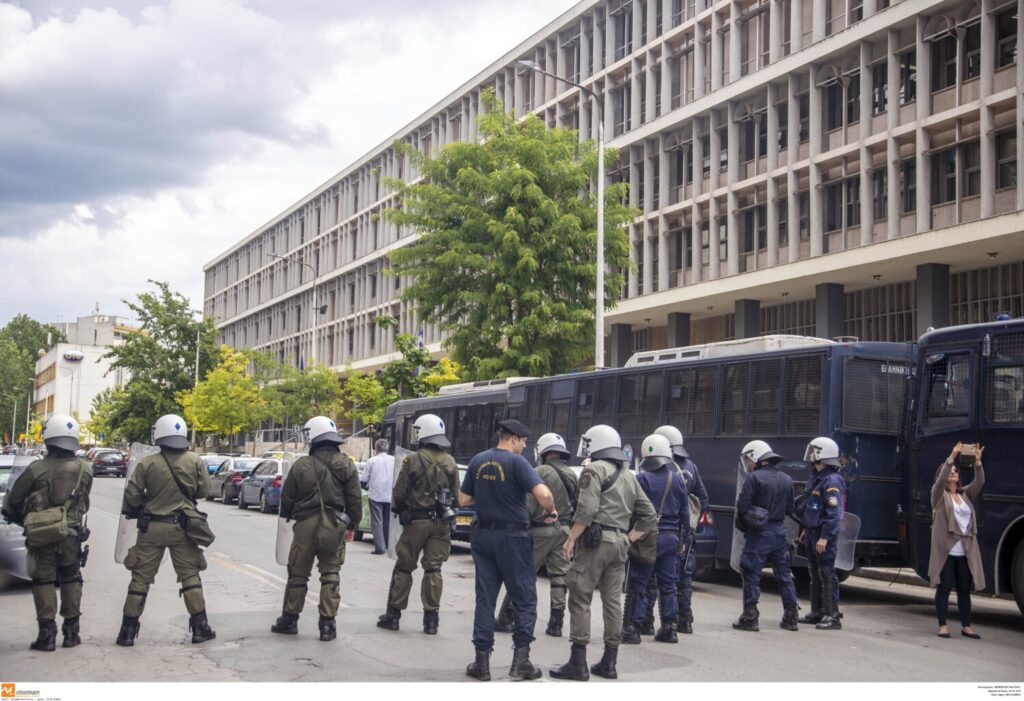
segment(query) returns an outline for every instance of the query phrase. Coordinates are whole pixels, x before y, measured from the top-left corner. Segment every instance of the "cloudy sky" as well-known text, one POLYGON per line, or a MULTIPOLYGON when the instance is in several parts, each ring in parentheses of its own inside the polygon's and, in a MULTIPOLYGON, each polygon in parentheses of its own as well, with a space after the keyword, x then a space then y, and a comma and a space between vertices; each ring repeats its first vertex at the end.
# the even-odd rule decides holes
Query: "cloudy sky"
POLYGON ((122 301, 145 288, 147 279, 166 280, 201 305, 202 265, 361 156, 572 5, 576 0, 119 0, 111 2, 0 0, 0 326, 22 311, 47 322, 89 314, 97 302, 105 313, 126 313, 122 301))

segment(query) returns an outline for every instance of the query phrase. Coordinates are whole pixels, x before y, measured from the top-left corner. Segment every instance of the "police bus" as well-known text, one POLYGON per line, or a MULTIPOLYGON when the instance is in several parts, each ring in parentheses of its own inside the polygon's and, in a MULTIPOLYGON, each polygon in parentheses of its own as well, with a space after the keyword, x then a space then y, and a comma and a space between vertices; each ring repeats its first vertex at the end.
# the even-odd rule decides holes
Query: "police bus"
MULTIPOLYGON (((902 534, 908 558, 920 576, 927 577, 930 552, 931 514, 930 491, 938 468, 957 442, 983 444, 985 481, 979 504, 975 504, 980 548, 986 581, 985 594, 1012 594, 1024 614, 1024 473, 1021 449, 1024 444, 1024 319, 945 328, 927 333, 918 341, 914 400, 909 411, 910 458, 908 465, 902 534)), ((972 465, 961 463, 962 483, 975 479, 972 465)))
MULTIPOLYGON (((752 438, 767 439, 778 453, 799 460, 811 438, 823 434, 836 440, 846 461, 847 509, 861 517, 862 525, 856 551, 857 565, 884 566, 900 564, 902 556, 897 528, 901 483, 902 441, 911 352, 908 344, 843 342, 796 336, 767 336, 634 355, 625 367, 535 379, 526 378, 452 389, 440 396, 397 402, 387 409, 384 431, 394 445, 408 447, 410 423, 421 413, 437 413, 445 420, 457 462, 466 462, 477 452, 493 445, 497 420, 517 417, 534 431, 533 440, 549 430, 561 434, 574 454, 581 434, 594 424, 609 424, 619 431, 628 453, 659 425, 672 424, 684 432, 687 448, 699 468, 710 497, 709 513, 702 522, 695 547, 700 569, 728 567, 736 486, 736 466, 741 447, 752 438)), ((805 465, 791 462, 791 473, 799 483, 807 478, 805 465)))

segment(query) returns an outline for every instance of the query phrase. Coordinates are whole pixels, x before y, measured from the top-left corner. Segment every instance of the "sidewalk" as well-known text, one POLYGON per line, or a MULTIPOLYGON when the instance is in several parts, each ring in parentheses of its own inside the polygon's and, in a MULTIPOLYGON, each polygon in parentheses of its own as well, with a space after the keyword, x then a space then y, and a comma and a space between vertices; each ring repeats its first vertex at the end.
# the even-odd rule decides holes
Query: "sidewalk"
POLYGON ((907 585, 925 587, 928 585, 927 581, 916 574, 914 570, 910 568, 861 568, 855 571, 851 576, 887 582, 887 583, 894 582, 907 585))

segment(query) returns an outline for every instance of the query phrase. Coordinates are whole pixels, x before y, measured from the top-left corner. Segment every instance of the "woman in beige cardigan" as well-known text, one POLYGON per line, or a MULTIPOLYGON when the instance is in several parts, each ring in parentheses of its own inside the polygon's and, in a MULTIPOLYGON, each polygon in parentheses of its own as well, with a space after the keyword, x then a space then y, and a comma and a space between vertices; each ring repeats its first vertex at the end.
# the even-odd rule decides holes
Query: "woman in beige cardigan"
POLYGON ((982 459, 983 448, 978 446, 974 480, 965 487, 960 483, 960 473, 955 463, 965 445, 958 443, 938 470, 931 494, 933 517, 930 558, 928 572, 931 586, 937 587, 935 599, 939 625, 938 637, 950 638, 946 619, 950 592, 955 586, 963 636, 974 639, 981 638, 971 628, 971 588, 984 589, 985 581, 981 557, 976 537, 977 529, 974 505, 980 496, 984 482, 982 459))

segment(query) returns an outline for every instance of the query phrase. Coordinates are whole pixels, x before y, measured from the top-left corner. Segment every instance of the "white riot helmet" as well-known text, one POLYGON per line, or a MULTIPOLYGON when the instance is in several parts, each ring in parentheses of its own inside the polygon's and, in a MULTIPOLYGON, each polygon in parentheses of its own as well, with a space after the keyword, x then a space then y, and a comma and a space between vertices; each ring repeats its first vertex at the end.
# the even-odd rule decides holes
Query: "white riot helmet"
POLYGON ((766 441, 758 440, 753 440, 746 444, 741 451, 741 457, 749 459, 755 465, 762 462, 768 462, 773 463, 781 461, 783 458, 774 452, 766 441))
POLYGON ((335 422, 328 417, 324 416, 315 416, 306 422, 303 428, 303 432, 307 440, 310 444, 318 442, 327 443, 338 445, 342 444, 342 439, 337 429, 335 422))
POLYGON ((74 452, 80 449, 79 438, 80 429, 78 421, 71 416, 64 414, 56 414, 46 421, 42 431, 42 437, 46 446, 74 452))
POLYGON ((543 459, 546 453, 551 452, 555 452, 567 458, 571 456, 562 437, 556 433, 546 433, 539 438, 536 447, 537 454, 543 459))
POLYGON ((184 419, 177 415, 167 414, 159 418, 151 428, 151 440, 154 445, 174 449, 185 449, 189 448, 188 437, 188 427, 184 419))
POLYGON ((641 469, 648 470, 655 470, 672 461, 673 457, 673 452, 669 439, 660 433, 655 433, 644 439, 641 448, 641 453, 642 459, 640 465, 641 469))
POLYGON ((810 462, 820 462, 838 467, 841 465, 839 455, 839 447, 835 441, 827 437, 815 437, 807 446, 805 453, 804 460, 810 462))
POLYGON ((433 414, 424 414, 416 419, 412 425, 411 443, 422 445, 433 445, 442 448, 450 448, 450 443, 445 434, 445 424, 441 418, 433 414))
POLYGON ((626 463, 628 459, 622 449, 620 434, 613 428, 604 424, 593 426, 581 436, 578 452, 579 457, 595 459, 606 459, 626 463))
POLYGON ((684 437, 680 430, 673 426, 669 425, 663 425, 657 429, 654 433, 665 437, 669 442, 675 457, 686 458, 690 457, 684 446, 684 437))

